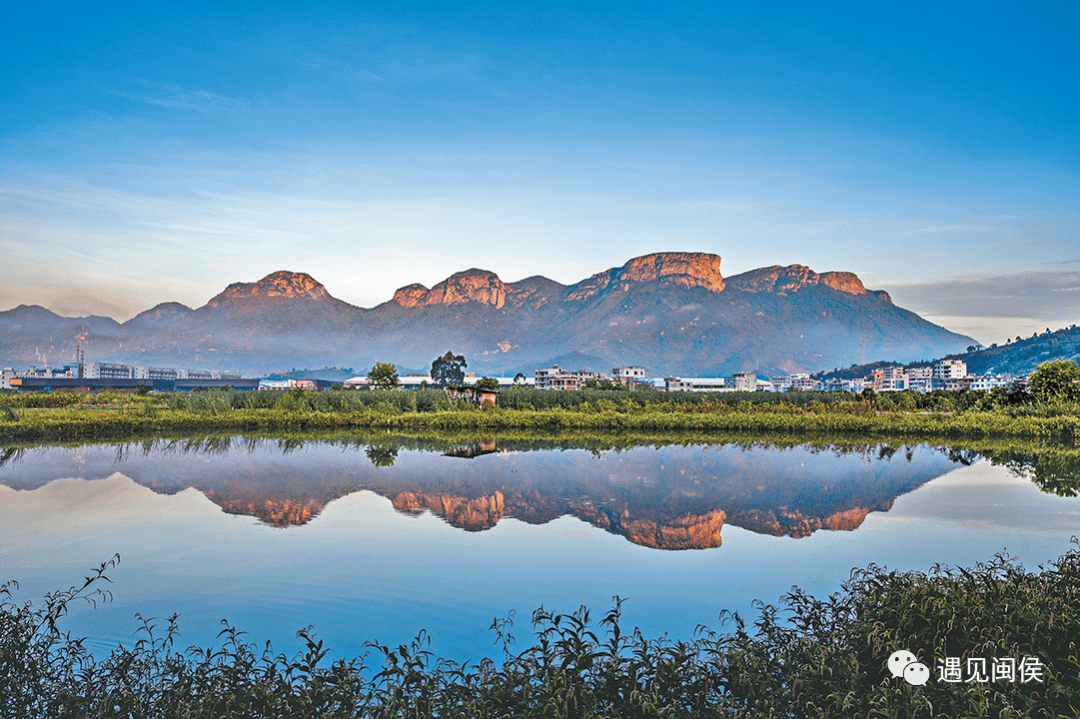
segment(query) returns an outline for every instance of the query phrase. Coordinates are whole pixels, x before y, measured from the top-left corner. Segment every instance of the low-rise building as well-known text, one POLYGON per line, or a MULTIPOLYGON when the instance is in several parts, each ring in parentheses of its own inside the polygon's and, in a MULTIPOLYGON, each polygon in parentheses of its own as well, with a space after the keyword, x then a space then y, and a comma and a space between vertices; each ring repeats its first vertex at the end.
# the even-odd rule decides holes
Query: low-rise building
POLYGON ((943 387, 943 380, 930 376, 919 376, 914 378, 909 378, 908 389, 924 394, 943 387))
POLYGON ((170 368, 136 366, 131 368, 131 377, 138 379, 169 379, 174 380, 178 378, 179 374, 178 370, 170 368))
POLYGON ((970 389, 975 390, 989 391, 995 388, 1002 387, 1008 387, 1015 378, 1013 375, 1003 374, 994 375, 972 376, 970 389))
POLYGON ((725 380, 722 378, 689 378, 669 377, 664 379, 664 390, 670 392, 684 391, 699 392, 715 392, 734 391, 729 388, 725 388, 725 380))
POLYGON ((944 384, 943 388, 948 391, 957 391, 963 389, 971 389, 974 378, 971 376, 963 376, 965 377, 951 378, 943 380, 944 384))
POLYGON ((590 379, 607 379, 606 374, 581 370, 574 372, 570 372, 557 365, 550 368, 535 369, 535 389, 570 390, 582 389, 586 381, 590 379))
POLYGON ((821 390, 831 392, 844 391, 851 392, 855 394, 861 393, 868 385, 867 378, 854 378, 846 379, 834 378, 823 381, 821 384, 821 390))
POLYGON ((162 392, 184 392, 196 389, 209 389, 258 390, 260 380, 252 379, 225 379, 191 380, 184 379, 162 380, 127 378, 27 377, 15 377, 10 380, 13 387, 26 392, 41 391, 68 392, 84 393, 106 391, 116 391, 130 393, 148 390, 162 392))
POLYGON ((78 377, 86 379, 126 379, 131 378, 131 368, 126 365, 115 363, 93 362, 87 362, 79 365, 79 372, 78 377))
POLYGON ((628 367, 612 368, 612 374, 614 381, 619 383, 630 389, 634 389, 637 383, 645 378, 645 372, 644 368, 633 366, 628 367))
POLYGON ((908 377, 902 366, 890 366, 873 370, 869 378, 871 387, 877 392, 886 391, 898 391, 908 389, 908 377))
POLYGON ((758 388, 758 382, 756 373, 752 372, 735 373, 731 379, 731 388, 735 391, 755 392, 758 388))
POLYGON ((771 385, 774 391, 782 392, 785 391, 811 391, 821 389, 821 383, 807 373, 793 373, 788 375, 783 375, 771 378, 771 385))
POLYGON ((551 388, 551 379, 566 372, 562 367, 556 365, 550 368, 537 368, 534 373, 536 389, 546 390, 551 388))

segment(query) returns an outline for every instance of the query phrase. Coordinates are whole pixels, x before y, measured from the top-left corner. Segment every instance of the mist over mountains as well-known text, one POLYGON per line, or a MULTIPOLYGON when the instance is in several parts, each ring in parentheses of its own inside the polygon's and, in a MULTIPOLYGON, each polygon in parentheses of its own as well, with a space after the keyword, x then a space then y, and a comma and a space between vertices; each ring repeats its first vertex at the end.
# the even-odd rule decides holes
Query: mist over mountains
POLYGON ((60 365, 72 361, 80 343, 88 361, 112 361, 135 365, 238 370, 254 375, 292 367, 345 366, 368 367, 376 361, 393 362, 400 368, 424 368, 448 349, 468 357, 469 369, 488 374, 511 374, 560 361, 570 369, 638 365, 657 375, 714 376, 752 369, 762 374, 829 369, 881 358, 902 362, 961 352, 975 340, 949 331, 893 304, 887 292, 867 290, 855 274, 844 272, 819 273, 800 265, 766 267, 724 279, 718 255, 702 253, 660 253, 640 257, 569 286, 538 276, 507 284, 495 274, 478 268, 459 272, 430 288, 415 283, 399 289, 391 300, 368 310, 336 299, 308 274, 280 271, 253 283, 234 283, 197 310, 177 303, 162 303, 123 323, 104 317, 64 318, 38 306, 22 306, 0 313, 0 359, 6 364, 60 365))

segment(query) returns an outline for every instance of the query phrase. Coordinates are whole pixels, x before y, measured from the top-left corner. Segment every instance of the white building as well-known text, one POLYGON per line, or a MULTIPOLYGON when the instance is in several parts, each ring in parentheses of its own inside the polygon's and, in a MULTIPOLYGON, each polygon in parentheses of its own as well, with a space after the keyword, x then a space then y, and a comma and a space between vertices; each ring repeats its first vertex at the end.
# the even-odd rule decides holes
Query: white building
POLYGON ((934 366, 934 376, 940 379, 959 379, 967 376, 967 366, 965 362, 961 360, 951 359, 941 359, 934 366))
POLYGON ((703 392, 715 392, 734 391, 729 388, 725 388, 725 380, 722 378, 686 378, 670 377, 665 379, 664 384, 664 390, 670 392, 682 391, 703 392))
POLYGON ((126 379, 131 378, 131 368, 123 364, 95 362, 89 362, 81 364, 81 377, 88 379, 126 379))
POLYGON ((923 379, 928 379, 934 376, 934 368, 930 365, 925 365, 921 366, 915 366, 904 368, 910 380, 923 379))
POLYGON ((131 377, 135 379, 164 380, 174 380, 178 378, 178 370, 169 368, 136 366, 131 368, 131 377))
POLYGON ((607 379, 606 374, 580 370, 576 372, 570 372, 557 365, 550 368, 535 369, 535 388, 545 390, 549 389, 558 390, 577 390, 582 388, 588 379, 607 379))
POLYGON ((925 376, 909 377, 908 388, 914 391, 925 394, 930 392, 934 389, 942 386, 942 380, 934 378, 931 373, 931 376, 925 376))
POLYGON ((820 385, 819 381, 813 378, 807 373, 792 373, 794 374, 780 376, 771 378, 771 384, 773 391, 785 391, 790 390, 807 391, 811 391, 819 389, 820 385))
POLYGON ((831 392, 840 391, 847 391, 856 394, 861 393, 868 385, 867 379, 864 377, 860 378, 840 379, 830 379, 822 382, 822 390, 831 392))
POLYGON ((974 376, 970 385, 970 389, 988 391, 997 387, 1007 387, 1014 379, 1013 375, 998 375, 974 376))

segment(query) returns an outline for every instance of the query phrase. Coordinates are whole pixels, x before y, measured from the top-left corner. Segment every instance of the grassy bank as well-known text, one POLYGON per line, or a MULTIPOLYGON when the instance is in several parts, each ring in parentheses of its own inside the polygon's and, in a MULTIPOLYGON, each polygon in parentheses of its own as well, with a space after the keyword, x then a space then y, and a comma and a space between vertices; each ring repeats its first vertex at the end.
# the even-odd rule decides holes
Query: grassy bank
POLYGON ((778 435, 850 434, 870 437, 1051 439, 1072 444, 1080 433, 1080 407, 1074 404, 996 403, 990 394, 959 392, 916 398, 905 392, 896 397, 813 393, 704 395, 682 392, 679 397, 657 392, 542 392, 518 388, 501 394, 499 408, 452 407, 440 391, 290 392, 281 394, 210 391, 179 395, 138 396, 101 394, 90 397, 58 394, 11 395, 0 398, 0 441, 77 439, 81 438, 139 436, 176 432, 249 432, 284 430, 424 429, 438 431, 586 431, 708 434, 738 432, 778 435))
POLYGON ((308 649, 290 658, 245 642, 235 629, 225 626, 220 647, 183 649, 175 617, 156 627, 145 622, 138 643, 101 659, 91 658, 79 641, 62 633, 66 605, 82 596, 94 596, 106 564, 79 587, 49 596, 41 608, 12 600, 10 584, 0 591, 0 717, 22 717, 480 717, 1080 717, 1080 554, 1074 549, 1040 571, 1030 571, 1003 556, 970 569, 894 573, 872 566, 856 573, 832 598, 816 599, 794 589, 777 607, 765 605, 750 628, 737 616, 718 632, 703 628, 687 642, 647 637, 620 625, 620 603, 595 622, 584 608, 571 614, 533 613, 531 629, 497 619, 492 626, 497 641, 518 633, 519 642, 504 641, 501 657, 465 666, 431 656, 423 635, 410 645, 395 648, 370 644, 364 656, 327 664, 322 642, 302 631, 308 649), (1042 681, 1000 678, 984 682, 940 682, 938 663, 955 656, 966 673, 969 659, 1038 661, 1042 681), (896 650, 908 650, 931 669, 931 682, 915 687, 887 672, 886 660, 896 650))

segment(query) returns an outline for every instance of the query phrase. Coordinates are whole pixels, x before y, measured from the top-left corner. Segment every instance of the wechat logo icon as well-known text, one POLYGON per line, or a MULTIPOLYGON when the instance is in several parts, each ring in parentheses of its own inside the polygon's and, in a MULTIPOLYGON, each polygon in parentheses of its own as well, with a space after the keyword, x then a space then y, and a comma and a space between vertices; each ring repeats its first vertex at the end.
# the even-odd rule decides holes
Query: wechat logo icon
POLYGON ((925 685, 929 679, 930 674, 928 666, 917 661, 915 655, 905 650, 900 650, 893 653, 888 660, 888 668, 893 677, 903 677, 906 682, 915 686, 925 685))

